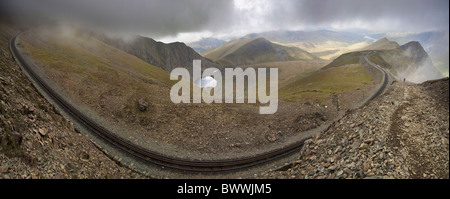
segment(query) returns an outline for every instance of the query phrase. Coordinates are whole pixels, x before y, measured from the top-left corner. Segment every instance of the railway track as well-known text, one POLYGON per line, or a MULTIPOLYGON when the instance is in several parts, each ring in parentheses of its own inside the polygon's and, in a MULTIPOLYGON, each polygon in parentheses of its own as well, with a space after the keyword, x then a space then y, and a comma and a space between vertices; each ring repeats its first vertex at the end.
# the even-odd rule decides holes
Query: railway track
MULTIPOLYGON (((69 103, 45 82, 41 78, 29 65, 21 55, 16 45, 17 36, 10 40, 10 49, 14 58, 37 88, 38 87, 55 103, 67 114, 74 118, 72 122, 83 126, 91 134, 100 138, 131 157, 143 162, 169 168, 183 171, 204 172, 215 172, 234 171, 248 168, 272 161, 284 157, 300 150, 304 142, 307 138, 298 141, 285 147, 253 156, 236 159, 214 160, 213 161, 203 160, 193 160, 170 157, 160 153, 143 148, 134 144, 128 140, 120 137, 114 133, 93 121, 69 103)), ((384 82, 377 95, 371 98, 372 99, 382 93, 387 84, 387 75, 384 70, 380 69, 385 75, 384 82)))
POLYGON ((276 150, 246 158, 219 160, 209 161, 184 159, 169 157, 159 153, 138 146, 125 139, 118 136, 109 130, 93 121, 69 103, 64 99, 44 81, 43 81, 29 65, 21 55, 16 46, 16 35, 10 42, 10 49, 14 58, 35 84, 40 88, 65 112, 74 118, 78 124, 82 125, 94 135, 103 139, 115 147, 140 160, 150 163, 165 167, 188 171, 213 172, 238 170, 250 167, 283 157, 300 149, 303 144, 304 140, 298 142, 282 149, 276 150))
POLYGON ((381 86, 380 87, 368 101, 368 102, 374 99, 383 93, 387 86, 389 82, 389 78, 388 74, 384 69, 370 61, 367 57, 376 52, 373 51, 364 56, 365 61, 370 65, 373 67, 374 67, 379 70, 379 71, 383 73, 382 82, 381 86))

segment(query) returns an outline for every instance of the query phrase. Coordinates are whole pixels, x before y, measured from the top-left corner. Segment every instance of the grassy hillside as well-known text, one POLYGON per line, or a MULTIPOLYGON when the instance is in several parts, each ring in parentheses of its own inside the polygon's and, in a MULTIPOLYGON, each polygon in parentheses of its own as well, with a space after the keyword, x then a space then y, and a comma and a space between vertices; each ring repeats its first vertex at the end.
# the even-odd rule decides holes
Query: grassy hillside
POLYGON ((368 74, 365 68, 358 64, 352 64, 323 70, 319 70, 306 77, 300 79, 284 87, 280 88, 279 95, 281 100, 296 102, 323 102, 332 95, 356 90, 372 83, 372 76, 368 74))
POLYGON ((122 73, 128 75, 136 76, 152 82, 170 85, 169 74, 163 70, 147 63, 141 60, 136 57, 110 46, 96 39, 80 33, 76 35, 59 35, 57 34, 50 36, 45 32, 30 31, 24 34, 19 38, 27 51, 31 56, 47 67, 58 67, 54 69, 73 70, 69 72, 76 72, 80 73, 93 72, 89 75, 94 75, 100 71, 105 71, 117 74, 122 73))
POLYGON ((436 53, 430 54, 430 57, 433 61, 433 63, 437 69, 441 72, 443 76, 449 77, 449 65, 450 61, 449 60, 449 55, 447 50, 447 53, 442 53, 440 54, 436 53))
POLYGON ((429 80, 441 78, 443 77, 437 69, 431 64, 427 64, 419 62, 412 57, 411 55, 404 51, 399 49, 389 50, 377 51, 377 53, 371 56, 369 59, 376 64, 380 65, 386 69, 398 79, 406 78, 406 80, 416 83, 420 83, 429 80))
POLYGON ((297 61, 293 61, 271 62, 252 65, 240 66, 243 68, 251 67, 256 68, 278 68, 279 70, 278 79, 279 83, 279 87, 282 87, 294 81, 305 77, 309 75, 318 70, 324 66, 329 63, 329 61, 319 60, 301 60, 297 61))
POLYGON ((324 67, 323 69, 327 69, 341 66, 354 64, 358 64, 362 63, 364 53, 363 51, 361 52, 354 52, 346 53, 333 60, 333 61, 324 67))
POLYGON ((317 57, 301 49, 294 47, 288 47, 276 44, 273 43, 263 38, 240 38, 231 41, 221 46, 211 50, 203 53, 202 55, 211 60, 222 65, 244 65, 260 63, 280 61, 307 60, 317 59, 317 57))
POLYGON ((386 38, 382 38, 371 44, 370 45, 363 48, 361 49, 364 50, 385 50, 394 49, 398 47, 399 47, 399 45, 398 43, 394 41, 390 41, 386 38))
MULTIPOLYGON (((165 71, 149 64, 136 57, 119 50, 103 43, 94 38, 81 34, 74 34, 66 35, 55 30, 43 31, 33 30, 19 36, 19 45, 30 58, 39 65, 52 82, 56 84, 69 97, 80 104, 84 104, 101 115, 112 115, 116 118, 119 119, 124 111, 138 110, 138 101, 143 100, 147 102, 168 104, 170 99, 157 96, 167 93, 173 83, 169 78, 169 74, 165 71)), ((126 117, 133 117, 133 113, 126 117)))
POLYGON ((156 41, 150 38, 138 36, 128 41, 120 38, 108 37, 107 35, 100 33, 92 33, 96 38, 108 45, 112 46, 137 57, 142 60, 150 64, 160 68, 170 73, 173 69, 181 67, 186 68, 192 73, 192 62, 194 59, 198 59, 202 61, 202 69, 213 67, 223 70, 223 67, 203 57, 192 49, 192 48, 181 42, 165 43, 156 41))
POLYGON ((396 42, 392 42, 386 39, 381 39, 365 48, 366 50, 353 52, 347 53, 340 56, 322 69, 328 69, 353 64, 362 64, 366 61, 363 60, 363 55, 370 51, 374 51, 377 52, 368 58, 374 63, 381 66, 387 70, 396 78, 400 80, 406 79, 408 81, 416 83, 420 83, 427 80, 438 79, 443 77, 437 69, 433 65, 428 55, 418 42, 410 42, 399 47, 396 42))

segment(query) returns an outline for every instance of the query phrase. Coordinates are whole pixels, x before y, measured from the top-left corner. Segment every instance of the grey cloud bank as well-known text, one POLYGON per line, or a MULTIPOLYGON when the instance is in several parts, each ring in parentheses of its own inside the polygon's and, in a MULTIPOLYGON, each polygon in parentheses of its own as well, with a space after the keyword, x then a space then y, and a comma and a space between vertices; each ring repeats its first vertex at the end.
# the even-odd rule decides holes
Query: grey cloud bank
POLYGON ((246 33, 273 30, 288 29, 349 29, 356 28, 377 31, 408 31, 449 30, 449 0, 443 0, 288 0, 133 0, 39 0, 5 0, 0 3, 1 11, 21 19, 33 19, 40 17, 60 21, 69 21, 112 31, 144 35, 156 38, 167 36, 175 36, 180 33, 199 32, 209 31, 213 34, 225 34, 233 32, 246 33))
POLYGON ((2 3, 2 7, 6 7, 8 12, 14 16, 23 19, 40 17, 52 20, 77 23, 94 27, 102 28, 114 31, 143 34, 150 34, 154 36, 174 35, 180 32, 201 31, 207 29, 221 29, 217 24, 228 26, 230 22, 224 16, 233 12, 233 2, 226 0, 216 0, 212 1, 196 0, 75 0, 43 0, 39 1, 27 0, 8 0, 2 3))

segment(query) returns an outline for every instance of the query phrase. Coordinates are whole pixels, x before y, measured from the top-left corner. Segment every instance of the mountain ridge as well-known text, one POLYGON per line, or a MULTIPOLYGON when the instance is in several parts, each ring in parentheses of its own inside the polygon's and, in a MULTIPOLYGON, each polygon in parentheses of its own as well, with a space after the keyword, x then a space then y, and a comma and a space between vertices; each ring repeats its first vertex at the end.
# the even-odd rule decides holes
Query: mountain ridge
POLYGON ((105 35, 96 35, 99 40, 109 45, 117 48, 135 56, 144 61, 152 65, 154 65, 170 73, 174 69, 180 67, 188 69, 188 71, 192 72, 192 60, 201 60, 202 64, 202 70, 211 67, 215 67, 222 71, 223 67, 200 55, 192 48, 181 42, 165 43, 154 40, 154 39, 141 36, 137 36, 131 41, 126 41, 109 37, 105 35))
POLYGON ((394 49, 399 47, 399 45, 397 42, 388 40, 386 37, 384 37, 376 41, 368 46, 365 47, 361 50, 381 50, 394 49))
POLYGON ((232 66, 278 61, 290 61, 299 60, 320 59, 308 52, 296 47, 289 47, 273 43, 262 37, 250 38, 244 38, 246 37, 233 40, 223 45, 203 53, 202 55, 221 65, 234 65, 232 66))

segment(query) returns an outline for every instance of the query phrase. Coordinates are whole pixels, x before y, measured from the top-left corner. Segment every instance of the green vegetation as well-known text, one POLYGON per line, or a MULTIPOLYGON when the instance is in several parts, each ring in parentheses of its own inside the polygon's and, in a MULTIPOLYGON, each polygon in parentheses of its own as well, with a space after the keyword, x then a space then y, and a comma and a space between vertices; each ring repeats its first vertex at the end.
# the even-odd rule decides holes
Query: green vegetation
POLYGON ((326 70, 319 70, 306 77, 292 83, 280 89, 279 94, 281 100, 296 102, 324 102, 331 94, 341 93, 355 90, 371 83, 372 76, 367 73, 364 67, 357 65, 346 65, 344 66, 331 68, 326 70))
POLYGON ((292 82, 305 77, 309 75, 318 70, 328 63, 328 61, 320 60, 301 60, 299 61, 293 61, 271 62, 251 65, 241 66, 239 67, 245 68, 249 67, 258 68, 278 68, 278 82, 280 88, 292 82))
POLYGON ((324 67, 323 69, 328 69, 341 66, 355 64, 359 64, 361 63, 361 59, 363 59, 363 52, 350 52, 352 53, 347 53, 342 55, 335 59, 329 64, 324 67))
POLYGON ((405 54, 405 52, 401 50, 397 49, 392 49, 394 50, 388 50, 378 51, 374 54, 369 57, 369 60, 378 65, 381 66, 386 69, 391 73, 394 75, 398 75, 398 73, 402 73, 403 71, 410 70, 409 68, 410 66, 417 67, 415 62, 413 58, 405 54))
POLYGON ((203 56, 215 61, 219 60, 223 58, 227 55, 232 53, 240 48, 244 45, 248 44, 248 43, 253 41, 257 39, 256 38, 250 39, 243 38, 239 38, 234 40, 233 40, 223 45, 213 49, 205 52, 201 54, 203 56))
POLYGON ((430 54, 430 56, 433 61, 434 66, 441 72, 443 76, 448 77, 449 77, 449 58, 448 54, 442 54, 438 55, 430 54))
POLYGON ((399 47, 399 45, 398 43, 394 41, 390 41, 386 38, 382 38, 373 43, 366 47, 362 49, 365 50, 386 50, 395 49, 399 47))
POLYGON ((387 62, 383 59, 381 53, 376 53, 372 55, 368 58, 368 59, 372 62, 378 65, 384 67, 382 68, 386 69, 395 74, 395 71, 392 71, 392 66, 387 62))
POLYGON ((169 74, 163 70, 147 63, 133 56, 106 45, 99 41, 94 39, 90 39, 86 42, 81 39, 74 39, 71 43, 62 38, 51 38, 46 45, 43 40, 36 42, 23 43, 27 52, 31 55, 32 58, 47 67, 61 71, 60 75, 66 78, 70 75, 79 75, 86 72, 92 78, 115 86, 124 82, 117 81, 118 75, 122 73, 140 77, 151 82, 161 82, 170 86, 172 83, 169 79, 169 74), (110 78, 103 78, 102 74, 108 74, 110 78))
MULTIPOLYGON (((134 113, 139 113, 137 106, 138 100, 142 99, 149 104, 170 104, 169 89, 176 82, 170 80, 168 73, 162 69, 149 64, 139 58, 107 45, 96 39, 82 35, 78 36, 62 36, 56 33, 51 38, 46 34, 42 34, 37 31, 35 32, 28 32, 20 36, 19 41, 22 49, 43 70, 53 83, 63 91, 69 97, 74 101, 85 106, 101 115, 112 115, 116 118, 133 120, 130 115, 120 114, 116 114, 126 111, 127 107, 135 108, 134 113)), ((148 117, 152 117, 151 112, 147 111, 143 113, 148 117)))

